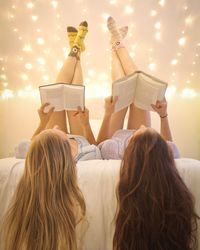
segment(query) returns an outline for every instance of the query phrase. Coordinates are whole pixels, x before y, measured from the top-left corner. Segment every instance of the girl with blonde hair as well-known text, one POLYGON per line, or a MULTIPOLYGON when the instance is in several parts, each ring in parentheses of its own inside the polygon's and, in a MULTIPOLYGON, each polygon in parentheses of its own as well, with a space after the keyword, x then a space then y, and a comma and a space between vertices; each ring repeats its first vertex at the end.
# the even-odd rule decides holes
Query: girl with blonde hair
MULTIPOLYGON (((2 235, 3 249, 8 250, 51 250, 59 250, 63 249, 74 250, 78 249, 78 243, 76 235, 77 226, 85 215, 85 203, 81 192, 77 184, 77 176, 76 161, 89 159, 100 158, 100 153, 98 148, 94 145, 96 142, 89 123, 89 113, 87 109, 78 112, 64 111, 54 112, 54 108, 45 102, 38 111, 40 121, 39 125, 34 134, 31 142, 26 145, 23 155, 20 155, 20 151, 18 148, 19 158, 23 158, 26 156, 24 172, 18 185, 9 209, 5 216, 2 235), (68 117, 70 132, 67 127, 66 114, 68 117), (48 107, 48 111, 44 110, 48 107)), ((79 84, 83 83, 81 66, 80 61, 80 54, 85 48, 83 42, 87 32, 87 21, 80 24, 78 30, 73 27, 67 27, 69 41, 71 50, 60 71, 56 80, 57 83, 79 84)))
POLYGON ((18 185, 10 207, 5 217, 2 240, 5 250, 19 250, 24 249, 31 250, 59 250, 64 249, 73 250, 77 250, 76 231, 76 227, 85 214, 85 203, 81 192, 77 184, 77 173, 67 136, 59 135, 59 131, 52 129, 42 132, 34 138, 28 152, 26 159, 24 172, 18 185))

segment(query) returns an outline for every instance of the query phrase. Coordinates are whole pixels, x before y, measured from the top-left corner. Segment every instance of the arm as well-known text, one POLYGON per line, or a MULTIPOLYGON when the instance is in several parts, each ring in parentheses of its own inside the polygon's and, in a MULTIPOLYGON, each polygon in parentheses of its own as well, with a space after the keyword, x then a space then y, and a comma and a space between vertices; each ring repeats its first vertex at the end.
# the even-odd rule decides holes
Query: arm
POLYGON ((108 97, 106 98, 105 99, 105 111, 103 119, 99 132, 97 140, 97 144, 98 144, 103 141, 107 139, 109 139, 109 132, 111 117, 114 111, 115 104, 118 98, 119 97, 114 97, 114 99, 111 98, 113 97, 108 97))
POLYGON ((172 141, 172 136, 169 124, 167 110, 167 103, 165 99, 162 101, 157 101, 156 105, 151 105, 153 109, 157 112, 160 117, 160 133, 165 140, 172 141))
POLYGON ((89 111, 86 107, 84 111, 83 112, 79 106, 78 108, 78 112, 77 112, 73 115, 78 116, 80 124, 81 124, 83 130, 83 134, 86 139, 87 139, 90 144, 92 144, 96 145, 96 141, 90 125, 89 120, 89 111))
POLYGON ((49 121, 52 114, 54 110, 54 107, 53 107, 47 112, 48 113, 44 112, 45 106, 46 108, 49 104, 50 103, 46 103, 44 104, 38 109, 38 113, 40 120, 39 124, 32 137, 31 140, 42 131, 45 129, 48 122, 49 121))

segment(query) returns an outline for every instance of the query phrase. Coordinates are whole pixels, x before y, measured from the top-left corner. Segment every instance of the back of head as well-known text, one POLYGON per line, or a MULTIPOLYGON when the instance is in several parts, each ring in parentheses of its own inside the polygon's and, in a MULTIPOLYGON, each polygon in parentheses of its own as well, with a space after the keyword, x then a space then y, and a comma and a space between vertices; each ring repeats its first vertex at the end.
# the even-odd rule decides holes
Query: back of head
POLYGON ((5 250, 22 249, 28 250, 67 249, 77 249, 76 240, 75 228, 78 221, 85 213, 85 204, 81 193, 77 185, 77 179, 75 163, 72 157, 69 143, 61 138, 51 130, 47 130, 34 138, 27 155, 24 172, 16 190, 11 206, 6 216, 4 224, 5 228, 4 234, 5 250), (79 219, 77 217, 77 211, 81 211, 79 219))
POLYGON ((192 196, 188 189, 177 172, 171 151, 167 144, 164 140, 157 132, 152 129, 146 129, 141 133, 137 133, 131 140, 125 152, 120 171, 120 179, 117 190, 118 204, 118 210, 116 216, 116 226, 113 244, 115 250, 130 250, 134 249, 141 250, 184 250, 194 249, 196 242, 195 234, 197 225, 196 222, 197 217, 194 211, 194 204, 192 196))

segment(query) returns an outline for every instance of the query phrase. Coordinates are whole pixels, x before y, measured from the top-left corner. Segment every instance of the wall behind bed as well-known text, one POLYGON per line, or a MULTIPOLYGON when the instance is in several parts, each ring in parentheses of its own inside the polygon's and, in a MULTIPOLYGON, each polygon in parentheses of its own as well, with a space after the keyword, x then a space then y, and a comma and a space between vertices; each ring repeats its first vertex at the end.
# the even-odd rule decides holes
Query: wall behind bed
MULTIPOLYGON (((32 97, 30 98, 14 98, 2 101, 0 101, 0 158, 3 158, 13 156, 14 152, 14 146, 22 140, 30 138, 38 123, 39 119, 38 120, 37 109, 40 104, 39 98, 32 97)), ((200 97, 186 98, 174 95, 169 101, 168 99, 169 105, 168 111, 171 128, 174 140, 177 144, 181 152, 182 157, 194 158, 200 160, 200 97)), ((96 136, 101 122, 101 118, 103 114, 103 98, 89 98, 87 101, 87 106, 90 110, 91 121, 91 125, 96 136)), ((159 120, 156 114, 152 112, 152 126, 159 131, 159 120)))
MULTIPOLYGON (((97 134, 103 109, 102 96, 109 94, 111 81, 110 70, 111 55, 108 31, 106 25, 107 18, 111 15, 116 19, 119 26, 129 25, 129 30, 124 43, 139 69, 144 71, 161 79, 169 84, 168 91, 170 121, 174 138, 184 157, 189 157, 200 159, 200 49, 200 0, 179 0, 175 1, 165 0, 142 0, 138 1, 130 0, 103 0, 99 1, 89 0, 65 0, 37 1, 17 0, 7 1, 3 0, 1 4, 0 15, 0 45, 0 158, 12 156, 14 146, 23 139, 30 138, 37 124, 38 119, 36 110, 39 106, 38 85, 53 83, 60 68, 69 51, 69 47, 66 37, 66 27, 71 25, 77 27, 81 21, 87 20, 89 27, 89 31, 85 40, 86 50, 81 56, 87 97, 87 106, 91 110, 92 126, 97 134)), ((159 129, 159 121, 153 113, 153 127, 159 129)))

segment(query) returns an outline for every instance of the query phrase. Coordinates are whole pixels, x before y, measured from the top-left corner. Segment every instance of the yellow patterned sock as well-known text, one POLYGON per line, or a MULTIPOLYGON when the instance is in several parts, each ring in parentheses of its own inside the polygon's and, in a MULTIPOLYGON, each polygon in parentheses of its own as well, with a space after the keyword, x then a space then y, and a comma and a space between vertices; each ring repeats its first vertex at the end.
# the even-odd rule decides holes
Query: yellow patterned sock
POLYGON ((76 46, 82 51, 86 50, 85 49, 84 40, 86 35, 88 31, 88 25, 86 21, 82 22, 81 22, 79 26, 77 35, 74 41, 74 46, 76 46))
POLYGON ((67 35, 70 47, 71 49, 74 45, 74 42, 77 35, 78 31, 75 27, 70 26, 68 27, 67 28, 67 35))

